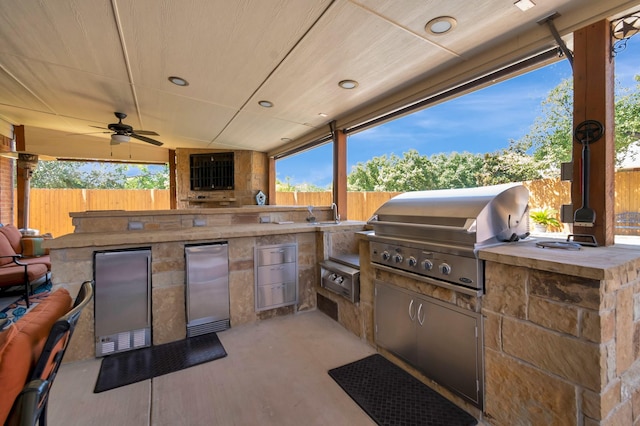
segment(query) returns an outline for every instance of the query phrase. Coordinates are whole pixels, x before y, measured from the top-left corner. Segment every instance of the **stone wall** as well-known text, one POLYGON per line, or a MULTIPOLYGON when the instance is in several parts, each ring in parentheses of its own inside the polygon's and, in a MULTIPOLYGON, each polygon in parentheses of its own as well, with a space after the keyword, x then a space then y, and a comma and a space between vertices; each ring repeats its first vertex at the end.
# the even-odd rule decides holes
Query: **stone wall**
POLYGON ((177 209, 208 208, 222 206, 233 206, 256 205, 255 197, 260 190, 269 198, 268 187, 268 158, 265 153, 243 150, 237 150, 193 149, 181 148, 176 150, 176 177, 177 209), (214 153, 215 152, 234 152, 234 189, 217 191, 190 191, 190 154, 214 153), (196 199, 203 196, 207 202, 201 200, 185 201, 189 199, 196 199))
POLYGON ((640 281, 638 277, 640 263, 633 264, 602 280, 580 277, 487 261, 486 274, 486 290, 482 311, 485 317, 485 419, 491 425, 540 424, 585 425, 631 425, 640 422, 640 281))

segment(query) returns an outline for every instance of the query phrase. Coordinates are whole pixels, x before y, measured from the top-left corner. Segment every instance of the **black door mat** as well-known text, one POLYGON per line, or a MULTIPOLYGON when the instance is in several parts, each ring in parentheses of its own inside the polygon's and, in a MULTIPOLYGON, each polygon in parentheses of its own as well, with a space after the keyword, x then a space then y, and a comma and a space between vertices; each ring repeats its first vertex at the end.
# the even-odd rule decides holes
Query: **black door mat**
POLYGON ((188 338, 183 340, 107 356, 102 361, 100 370, 94 390, 94 394, 145 380, 225 357, 227 354, 216 333, 209 333, 204 335, 188 338))
POLYGON ((477 420, 467 413, 402 369, 378 354, 374 354, 361 360, 329 370, 329 374, 356 403, 379 425, 390 425, 469 426, 477 424, 477 420))

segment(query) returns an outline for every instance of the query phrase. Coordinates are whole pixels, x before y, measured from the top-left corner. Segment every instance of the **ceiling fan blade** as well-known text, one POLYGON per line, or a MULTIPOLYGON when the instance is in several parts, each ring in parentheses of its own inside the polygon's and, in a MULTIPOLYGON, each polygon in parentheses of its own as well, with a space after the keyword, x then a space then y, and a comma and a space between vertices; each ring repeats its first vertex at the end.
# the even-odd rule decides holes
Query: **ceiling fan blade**
POLYGON ((74 136, 91 135, 100 134, 104 134, 113 133, 110 131, 103 131, 99 132, 93 132, 79 133, 75 133, 67 134, 67 136, 74 136))
POLYGON ((98 126, 90 125, 88 126, 91 127, 100 129, 109 130, 108 128, 98 126))
POLYGON ((163 143, 147 137, 134 133, 133 132, 130 136, 136 139, 152 144, 157 146, 161 146, 164 144, 163 143))
POLYGON ((141 130, 137 130, 137 129, 133 132, 139 135, 155 136, 159 136, 159 134, 154 131, 141 130))

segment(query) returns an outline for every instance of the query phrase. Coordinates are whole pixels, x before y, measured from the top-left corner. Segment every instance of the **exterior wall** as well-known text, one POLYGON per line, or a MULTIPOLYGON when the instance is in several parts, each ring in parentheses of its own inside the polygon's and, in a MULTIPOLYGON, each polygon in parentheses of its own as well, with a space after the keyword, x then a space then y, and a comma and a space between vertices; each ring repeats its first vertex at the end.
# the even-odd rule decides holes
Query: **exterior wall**
POLYGON ((631 425, 640 422, 640 281, 638 277, 640 263, 637 259, 633 264, 603 280, 584 278, 487 261, 486 274, 486 291, 482 311, 485 317, 485 421, 494 425, 533 424, 594 425, 631 425))
MULTIPOLYGON (((3 157, 0 157, 0 223, 14 223, 14 186, 15 160, 3 157)), ((11 152, 11 139, 0 134, 0 151, 11 152)))
POLYGON ((256 205, 255 197, 260 190, 268 196, 268 159, 266 154, 253 151, 234 151, 234 190, 222 191, 190 191, 190 155, 194 154, 218 152, 228 152, 232 150, 216 150, 180 148, 176 150, 177 208, 182 209, 231 206, 256 205), (206 198, 208 202, 196 201, 185 201, 189 199, 196 199, 200 196, 206 198))

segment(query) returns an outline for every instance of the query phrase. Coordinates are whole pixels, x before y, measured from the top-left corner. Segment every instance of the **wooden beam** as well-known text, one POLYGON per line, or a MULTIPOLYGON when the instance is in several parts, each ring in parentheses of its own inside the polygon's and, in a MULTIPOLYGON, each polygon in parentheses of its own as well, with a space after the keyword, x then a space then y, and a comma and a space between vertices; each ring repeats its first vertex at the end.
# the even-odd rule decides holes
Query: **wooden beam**
POLYGON ((276 162, 274 157, 268 157, 268 182, 267 205, 276 205, 276 162))
POLYGON ((348 209, 347 202, 347 137, 345 133, 339 129, 334 132, 333 151, 333 201, 338 207, 338 213, 342 221, 347 220, 347 213, 348 209))
MULTIPOLYGON (((604 136, 599 140, 589 145, 590 154, 588 184, 589 207, 595 211, 595 221, 593 226, 581 226, 574 222, 573 233, 578 234, 594 235, 599 245, 608 246, 614 244, 614 179, 615 167, 614 90, 614 62, 611 55, 610 21, 603 20, 574 32, 574 101, 573 128, 587 120, 596 120, 604 125, 604 136)), ((574 138, 573 151, 573 175, 571 195, 574 212, 582 206, 583 197, 582 178, 582 144, 574 138)))
MULTIPOLYGON (((20 229, 25 228, 25 216, 24 218, 26 203, 26 199, 25 195, 28 182, 24 169, 17 166, 16 171, 17 169, 16 178, 17 215, 17 228, 20 229)), ((18 126, 14 126, 14 136, 16 144, 16 151, 25 151, 26 144, 25 139, 25 131, 24 126, 20 125, 18 126)), ((17 165, 20 163, 16 160, 17 165)))
POLYGON ((170 209, 177 209, 177 188, 176 165, 176 157, 175 150, 168 149, 168 154, 169 176, 169 193, 170 209))

